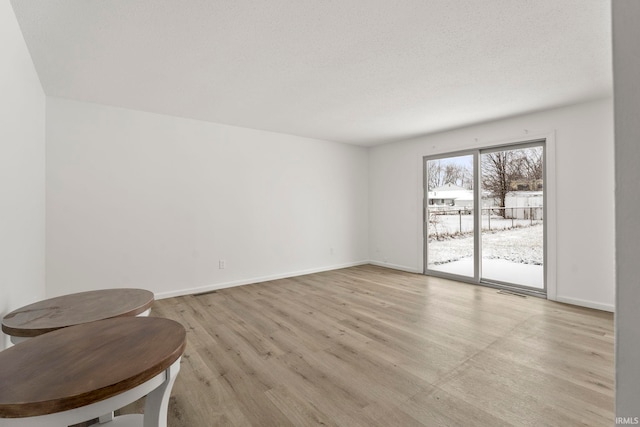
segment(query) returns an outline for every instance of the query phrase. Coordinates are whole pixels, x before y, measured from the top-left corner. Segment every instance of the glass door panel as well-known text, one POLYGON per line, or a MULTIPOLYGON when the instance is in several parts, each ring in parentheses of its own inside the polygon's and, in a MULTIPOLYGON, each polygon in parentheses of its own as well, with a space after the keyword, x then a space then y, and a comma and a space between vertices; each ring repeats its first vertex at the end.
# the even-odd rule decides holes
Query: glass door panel
POLYGON ((426 236, 426 270, 475 278, 474 249, 474 154, 464 155, 426 160, 425 169, 425 199, 424 213, 426 236))
POLYGON ((499 283, 543 290, 544 284, 544 148, 540 145, 522 148, 482 151, 480 157, 481 184, 481 233, 480 237, 481 269, 481 281, 499 283))

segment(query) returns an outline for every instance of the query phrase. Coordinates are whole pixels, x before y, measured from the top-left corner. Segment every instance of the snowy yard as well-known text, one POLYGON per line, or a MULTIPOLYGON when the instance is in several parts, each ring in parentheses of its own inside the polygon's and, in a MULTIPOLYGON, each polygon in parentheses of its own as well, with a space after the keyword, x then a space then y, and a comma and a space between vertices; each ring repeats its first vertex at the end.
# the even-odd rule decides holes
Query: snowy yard
MULTIPOLYGON (((494 280, 542 289, 544 285, 543 246, 543 224, 537 224, 532 226, 501 230, 483 231, 481 238, 482 242, 482 278, 486 280, 494 280)), ((474 273, 473 250, 474 246, 473 237, 471 233, 460 235, 455 235, 442 240, 430 239, 428 243, 428 268, 437 271, 472 277, 474 273)))
MULTIPOLYGON (((482 259, 502 259, 521 264, 543 265, 543 227, 541 223, 532 226, 496 231, 483 231, 482 238, 482 259)), ((443 240, 430 239, 428 243, 429 252, 428 257, 429 265, 437 265, 451 262, 473 256, 473 237, 470 233, 462 236, 447 238, 443 240)), ((519 220, 526 222, 528 220, 519 220)), ((494 221, 492 218, 492 226, 494 221)))

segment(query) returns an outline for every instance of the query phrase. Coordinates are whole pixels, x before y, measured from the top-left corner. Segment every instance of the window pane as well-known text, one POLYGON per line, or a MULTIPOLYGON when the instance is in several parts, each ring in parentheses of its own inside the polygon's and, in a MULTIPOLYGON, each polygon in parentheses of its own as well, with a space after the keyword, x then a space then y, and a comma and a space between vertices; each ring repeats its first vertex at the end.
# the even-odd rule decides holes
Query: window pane
POLYGON ((544 214, 543 146, 489 152, 481 155, 480 164, 482 180, 481 197, 482 203, 481 216, 482 220, 481 243, 481 280, 500 282, 542 289, 544 288, 544 214))
POLYGON ((470 277, 474 277, 474 232, 473 155, 466 155, 432 160, 428 160, 426 166, 427 205, 425 215, 425 220, 427 224, 427 269, 470 277))

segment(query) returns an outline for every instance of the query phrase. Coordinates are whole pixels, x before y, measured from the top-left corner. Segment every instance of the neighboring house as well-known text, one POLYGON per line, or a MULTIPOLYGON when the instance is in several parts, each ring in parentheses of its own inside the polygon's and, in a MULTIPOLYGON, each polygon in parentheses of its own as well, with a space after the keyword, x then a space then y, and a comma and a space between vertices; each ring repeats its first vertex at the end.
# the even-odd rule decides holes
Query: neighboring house
POLYGON ((464 188, 453 184, 446 184, 446 185, 434 188, 433 190, 428 192, 428 204, 432 206, 447 206, 466 207, 473 208, 473 191, 464 188))
POLYGON ((543 179, 536 179, 534 180, 515 180, 510 183, 510 190, 515 191, 541 191, 543 188, 543 179))
MULTIPOLYGON (((543 211, 543 191, 511 191, 506 195, 505 202, 505 217, 519 219, 532 219, 537 220, 542 219, 543 211)), ((464 188, 453 184, 448 184, 436 188, 428 192, 428 204, 432 209, 440 207, 444 208, 451 207, 459 207, 473 209, 473 191, 464 188)), ((500 205, 497 199, 491 197, 486 193, 482 199, 482 204, 483 208, 496 207, 500 205)), ((532 181, 532 185, 537 184, 537 182, 532 181)))
POLYGON ((543 191, 512 191, 507 194, 505 200, 505 217, 507 218, 540 220, 543 216, 543 208, 544 204, 543 191))

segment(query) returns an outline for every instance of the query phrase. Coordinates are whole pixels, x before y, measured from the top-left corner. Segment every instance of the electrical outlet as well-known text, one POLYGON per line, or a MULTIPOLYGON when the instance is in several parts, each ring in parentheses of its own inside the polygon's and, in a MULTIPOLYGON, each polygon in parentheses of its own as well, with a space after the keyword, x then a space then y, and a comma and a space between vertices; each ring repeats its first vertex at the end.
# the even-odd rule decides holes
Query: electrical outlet
POLYGON ((226 267, 226 260, 219 260, 219 269, 225 269, 226 267))

